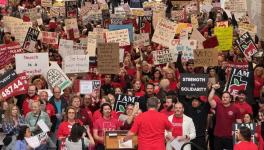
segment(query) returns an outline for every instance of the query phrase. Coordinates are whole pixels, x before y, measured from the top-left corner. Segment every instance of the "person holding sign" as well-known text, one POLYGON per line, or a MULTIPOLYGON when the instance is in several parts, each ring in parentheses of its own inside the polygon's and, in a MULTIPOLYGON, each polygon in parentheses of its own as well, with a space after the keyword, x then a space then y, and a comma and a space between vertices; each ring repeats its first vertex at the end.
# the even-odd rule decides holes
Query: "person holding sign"
POLYGON ((257 145, 252 142, 251 141, 251 132, 249 128, 245 126, 241 126, 238 131, 237 134, 237 138, 239 142, 238 143, 234 145, 234 150, 258 150, 258 149, 257 145))
POLYGON ((216 110, 216 125, 214 131, 215 138, 214 141, 214 149, 217 150, 228 149, 232 149, 233 145, 232 136, 232 124, 237 122, 238 123, 242 123, 239 110, 233 105, 231 103, 231 96, 229 92, 224 92, 222 95, 221 102, 218 102, 214 100, 214 98, 215 90, 220 88, 220 84, 214 84, 208 97, 208 101, 211 106, 211 108, 215 108, 216 110))

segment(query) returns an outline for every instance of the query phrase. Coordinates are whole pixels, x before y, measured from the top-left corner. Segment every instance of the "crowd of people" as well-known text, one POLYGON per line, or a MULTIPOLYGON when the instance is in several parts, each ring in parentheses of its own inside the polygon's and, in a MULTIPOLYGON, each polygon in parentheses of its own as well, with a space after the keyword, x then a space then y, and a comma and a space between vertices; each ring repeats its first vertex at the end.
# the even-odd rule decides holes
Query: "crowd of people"
MULTIPOLYGON (((193 59, 183 60, 183 52, 179 51, 175 62, 165 64, 155 65, 152 52, 159 50, 166 49, 169 45, 162 45, 152 42, 145 46, 133 47, 133 42, 128 46, 124 46, 124 57, 120 65, 119 74, 99 74, 96 67, 91 65, 90 72, 72 75, 68 75, 73 83, 77 80, 100 80, 100 90, 87 94, 81 94, 74 89, 74 84, 62 90, 59 86, 51 87, 43 75, 28 76, 29 85, 26 93, 17 95, 7 99, 0 93, 0 120, 3 139, 2 149, 9 150, 29 150, 33 149, 40 150, 55 149, 66 150, 105 150, 105 131, 128 130, 127 135, 122 142, 127 141, 137 134, 138 150, 175 150, 175 140, 181 144, 189 142, 194 144, 185 146, 184 150, 198 150, 202 149, 219 150, 227 149, 242 150, 263 150, 264 122, 264 59, 262 51, 262 37, 255 36, 253 38, 261 56, 254 55, 250 58, 246 58, 236 45, 228 51, 218 51, 218 66, 206 66, 196 67, 193 59), (181 86, 180 79, 182 73, 194 74, 208 74, 208 94, 203 96, 184 95, 178 94, 181 86), (233 95, 225 89, 230 78, 230 64, 242 64, 249 67, 243 69, 249 72, 247 88, 239 91, 237 95, 233 95), (116 99, 119 94, 137 97, 138 103, 127 104, 123 113, 114 111, 116 99), (49 130, 37 148, 32 148, 26 139, 42 133, 42 129, 39 124, 40 119, 45 123, 49 130), (233 124, 255 124, 255 129, 253 135, 256 140, 252 142, 252 131, 246 126, 240 126, 234 141, 233 124), (49 93, 44 89, 50 89, 52 93, 49 93)), ((23 0, 19 1, 10 1, 1 9, 0 41, 3 45, 18 41, 11 32, 5 32, 4 16, 10 16, 23 19, 24 22, 32 22, 34 29, 41 31, 56 32, 59 36, 59 40, 64 39, 72 40, 76 43, 81 43, 80 39, 70 37, 65 29, 65 16, 51 16, 50 7, 42 7, 42 2, 38 0, 23 0), (41 13, 42 24, 35 20, 31 20, 27 13, 20 13, 36 7, 41 13)), ((236 19, 233 11, 229 17, 223 8, 213 8, 209 11, 184 11, 184 17, 175 22, 191 23, 191 16, 196 14, 198 23, 197 29, 206 40, 214 36, 214 28, 217 22, 227 21, 229 26, 234 28, 233 36, 236 40, 239 36, 239 20, 236 19)), ((35 47, 35 53, 49 52, 49 61, 57 62, 60 67, 64 59, 60 54, 58 44, 53 45, 44 43, 38 38, 35 47)), ((107 28, 102 20, 95 20, 91 19, 85 23, 77 15, 80 38, 87 38, 94 28, 107 28)), ((93 4, 106 3, 108 7, 108 11, 114 14, 116 7, 121 6, 121 3, 127 3, 132 8, 142 8, 144 1, 138 0, 123 1, 111 0, 103 1, 88 1, 93 4)), ((174 5, 173 1, 169 0, 155 3, 165 3, 163 10, 167 19, 172 19, 172 10, 185 10, 187 3, 183 5, 178 4, 174 5)), ((137 16, 132 15, 123 19, 123 24, 133 24, 133 32, 138 34, 142 32, 138 24, 137 16)), ((10 70, 16 69, 15 62, 11 61, 2 68, 0 77, 10 70)), ((148 31, 150 39, 155 31, 151 22, 148 31)), ((86 1, 78 1, 78 12, 82 7, 86 1)), ((250 24, 250 16, 244 16, 244 23, 250 24)), ((180 35, 175 33, 175 39, 179 39, 180 35)), ((149 24, 145 21, 145 27, 149 24)), ((231 65, 236 68, 236 65, 231 65)))

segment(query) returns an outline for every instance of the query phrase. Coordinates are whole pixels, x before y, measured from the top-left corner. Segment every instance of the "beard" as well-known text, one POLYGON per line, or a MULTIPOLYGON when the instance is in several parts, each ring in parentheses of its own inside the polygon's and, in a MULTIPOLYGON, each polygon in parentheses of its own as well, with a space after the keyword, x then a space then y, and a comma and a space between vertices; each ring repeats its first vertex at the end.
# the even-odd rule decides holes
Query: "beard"
POLYGON ((171 111, 173 107, 173 105, 168 106, 167 109, 166 107, 167 111, 171 111))

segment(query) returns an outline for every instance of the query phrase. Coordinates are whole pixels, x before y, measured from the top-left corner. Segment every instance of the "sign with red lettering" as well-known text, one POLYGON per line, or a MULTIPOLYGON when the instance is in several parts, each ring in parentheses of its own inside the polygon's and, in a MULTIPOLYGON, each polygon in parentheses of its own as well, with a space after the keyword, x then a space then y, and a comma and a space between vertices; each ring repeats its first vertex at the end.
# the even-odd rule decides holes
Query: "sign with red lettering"
POLYGON ((55 32, 48 32, 42 31, 42 42, 48 44, 58 44, 58 34, 55 32))
POLYGON ((28 76, 29 75, 35 75, 46 74, 47 70, 49 67, 49 60, 48 53, 23 53, 21 54, 17 54, 15 55, 16 67, 16 72, 19 73, 26 72, 28 76))
POLYGON ((248 32, 245 33, 236 40, 236 43, 239 49, 244 55, 246 58, 250 58, 252 56, 257 52, 257 48, 253 40, 248 32))
POLYGON ((15 96, 26 93, 27 92, 28 84, 26 73, 19 74, 17 75, 13 70, 8 72, 7 72, 2 76, 0 80, 1 84, 0 88, 0 92, 2 96, 5 100, 13 96, 15 96))

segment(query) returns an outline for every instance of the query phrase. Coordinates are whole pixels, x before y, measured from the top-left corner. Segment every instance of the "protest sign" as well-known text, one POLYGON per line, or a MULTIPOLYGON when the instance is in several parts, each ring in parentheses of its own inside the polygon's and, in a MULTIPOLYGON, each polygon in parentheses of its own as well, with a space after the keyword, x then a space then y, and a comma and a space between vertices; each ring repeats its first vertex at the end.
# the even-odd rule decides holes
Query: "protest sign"
POLYGON ((168 50, 160 50, 154 51, 152 52, 153 56, 153 60, 155 65, 165 64, 168 63, 172 62, 176 62, 175 51, 176 50, 172 50, 166 49, 168 50))
POLYGON ((244 0, 227 0, 229 1, 225 1, 224 4, 224 9, 229 11, 232 12, 246 12, 247 10, 247 2, 244 0))
POLYGON ((236 143, 240 140, 237 139, 237 133, 239 128, 242 127, 246 127, 250 129, 251 133, 251 141, 256 144, 257 144, 257 140, 255 135, 256 131, 256 123, 235 123, 234 125, 233 123, 232 130, 233 140, 233 144, 238 144, 236 143))
POLYGON ((144 16, 145 15, 144 10, 143 8, 131 8, 131 14, 135 16, 144 16))
POLYGON ((44 7, 52 7, 52 0, 41 0, 41 6, 44 7))
POLYGON ((82 17, 86 15, 90 13, 88 12, 94 11, 99 9, 99 5, 97 4, 85 3, 85 5, 81 7, 80 14, 81 18, 82 17))
POLYGON ((171 19, 175 21, 179 21, 184 19, 185 16, 184 11, 185 10, 172 10, 171 13, 171 19))
POLYGON ((48 44, 58 44, 58 34, 55 32, 50 32, 42 31, 42 42, 48 44))
POLYGON ((78 12, 77 1, 65 1, 65 9, 66 17, 69 18, 77 18, 78 14, 78 12))
POLYGON ((218 64, 218 53, 217 49, 197 49, 193 51, 194 57, 194 66, 198 67, 211 66, 217 66, 218 64))
POLYGON ((75 39, 80 37, 79 32, 77 21, 77 19, 75 18, 71 18, 73 19, 65 19, 65 21, 64 19, 67 33, 67 38, 71 39, 75 39))
POLYGON ((63 90, 71 85, 72 83, 68 77, 66 75, 61 69, 57 63, 51 63, 45 76, 48 84, 50 86, 53 88, 56 86, 60 87, 61 90, 63 90))
POLYGON ((128 29, 124 29, 120 30, 110 31, 106 32, 106 39, 107 43, 119 43, 119 46, 125 46, 130 45, 130 42, 128 29))
POLYGON ((5 66, 14 61, 15 55, 15 54, 22 53, 23 51, 23 49, 21 48, 19 43, 17 42, 13 42, 9 44, 4 44, 0 46, 0 69, 4 68, 5 66))
POLYGON ((25 137, 25 140, 30 147, 35 149, 39 147, 41 144, 41 143, 46 142, 46 141, 49 137, 46 132, 42 132, 34 136, 29 137, 25 137))
POLYGON ((217 50, 224 51, 230 50, 232 49, 233 41, 233 27, 226 27, 228 28, 222 27, 215 27, 214 30, 214 32, 217 38, 219 44, 217 48, 219 49, 217 50))
POLYGON ((64 58, 63 65, 63 69, 65 73, 81 73, 88 72, 89 70, 89 56, 87 55, 69 55, 71 56, 67 56, 64 58))
POLYGON ((139 48, 144 46, 148 46, 150 42, 149 39, 149 33, 143 33, 139 34, 134 34, 133 47, 135 48, 139 48))
POLYGON ((45 74, 47 70, 46 70, 49 66, 49 58, 48 53, 20 53, 22 54, 17 54, 15 55, 16 67, 16 71, 17 73, 21 73, 26 72, 28 76, 36 75, 45 74))
POLYGON ((24 41, 22 48, 25 50, 29 51, 30 52, 34 52, 35 50, 35 45, 38 39, 38 34, 39 36, 40 31, 37 30, 30 27, 28 30, 27 34, 24 41))
POLYGON ((176 34, 180 34, 182 30, 189 28, 193 27, 192 26, 191 24, 187 23, 178 23, 176 27, 176 34))
POLYGON ((98 72, 102 74, 118 74, 119 72, 119 48, 118 43, 98 43, 97 49, 98 48, 97 62, 98 72))
POLYGON ((153 33, 153 29, 152 20, 153 22, 152 18, 152 14, 151 16, 139 16, 138 19, 140 31, 140 33, 153 33))
POLYGON ((81 94, 90 94, 97 91, 97 92, 100 91, 101 83, 101 81, 99 80, 75 80, 73 87, 74 87, 73 90, 74 88, 74 92, 79 92, 81 94))
POLYGON ((0 81, 0 92, 2 96, 5 100, 13 96, 16 96, 21 94, 25 94, 27 92, 28 84, 27 77, 25 73, 20 74, 16 74, 14 70, 10 70, 1 76, 0 81))
POLYGON ((253 33, 251 34, 256 34, 257 32, 257 26, 253 24, 249 23, 247 23, 239 22, 238 24, 240 32, 240 34, 244 34, 246 32, 253 33))
POLYGON ((71 40, 60 39, 59 46, 59 51, 58 49, 60 56, 61 54, 62 58, 64 58, 72 51, 73 47, 73 41, 71 40))
POLYGON ((134 33, 133 29, 133 25, 132 24, 122 25, 114 25, 110 24, 109 27, 109 31, 113 31, 125 29, 128 29, 130 42, 134 41, 133 40, 133 31, 134 33))
POLYGON ((197 40, 197 48, 199 49, 203 49, 204 48, 203 43, 206 39, 204 37, 197 29, 194 29, 192 33, 191 32, 190 40, 197 40))
POLYGON ((185 61, 190 60, 188 59, 193 59, 193 50, 196 49, 197 49, 197 41, 195 40, 183 40, 185 41, 180 41, 176 46, 176 51, 175 55, 177 55, 174 57, 177 57, 178 52, 180 52, 181 50, 182 54, 182 60, 185 61))
POLYGON ((228 21, 219 21, 217 22, 216 23, 216 27, 222 27, 227 28, 228 26, 228 21))
POLYGON ((111 14, 110 18, 112 18, 110 20, 111 24, 116 25, 122 25, 123 24, 124 16, 122 15, 111 14))
POLYGON ((156 27, 160 18, 165 18, 165 10, 155 10, 157 11, 153 11, 153 23, 152 21, 153 25, 153 28, 156 29, 156 27))
POLYGON ((252 56, 256 53, 257 53, 258 50, 255 44, 255 43, 251 37, 248 32, 246 32, 235 41, 239 49, 244 55, 246 58, 250 58, 252 56))
POLYGON ((138 101, 137 97, 125 95, 118 94, 120 95, 117 95, 116 100, 114 106, 115 113, 116 112, 123 112, 121 113, 125 112, 126 108, 126 107, 128 104, 132 104, 134 105, 137 101, 138 103, 138 101))
MULTIPOLYGON (((197 15, 191 15, 191 22, 193 29, 197 29, 199 26, 197 15)), ((198 39, 197 38, 197 40, 198 40, 198 39)))
POLYGON ((96 49, 97 43, 97 39, 93 38, 92 37, 88 35, 87 42, 88 47, 87 45, 87 47, 86 54, 90 56, 96 56, 96 49))
POLYGON ((4 30, 4 32, 11 32, 11 27, 12 27, 14 23, 23 22, 23 20, 21 19, 9 16, 3 16, 4 30))
POLYGON ((184 73, 182 74, 181 75, 180 81, 181 85, 180 90, 180 95, 197 96, 207 95, 208 85, 208 74, 192 74, 184 73))
POLYGON ((245 91, 248 83, 247 84, 247 79, 249 76, 249 72, 245 70, 241 70, 239 69, 233 68, 227 84, 225 88, 225 92, 227 90, 230 94, 236 97, 238 92, 241 91, 239 90, 245 91))
POLYGON ((153 42, 160 44, 166 47, 171 44, 169 43, 174 39, 175 33, 176 23, 175 23, 163 18, 160 18, 156 28, 153 36, 152 39, 153 42))
POLYGON ((22 45, 24 41, 27 34, 29 28, 32 27, 32 22, 15 22, 17 23, 13 23, 11 27, 11 34, 14 35, 14 36, 16 40, 17 41, 22 45))
POLYGON ((40 13, 38 8, 36 6, 35 8, 29 9, 28 10, 30 21, 32 21, 32 22, 37 20, 37 19, 41 18, 41 13, 40 13))

